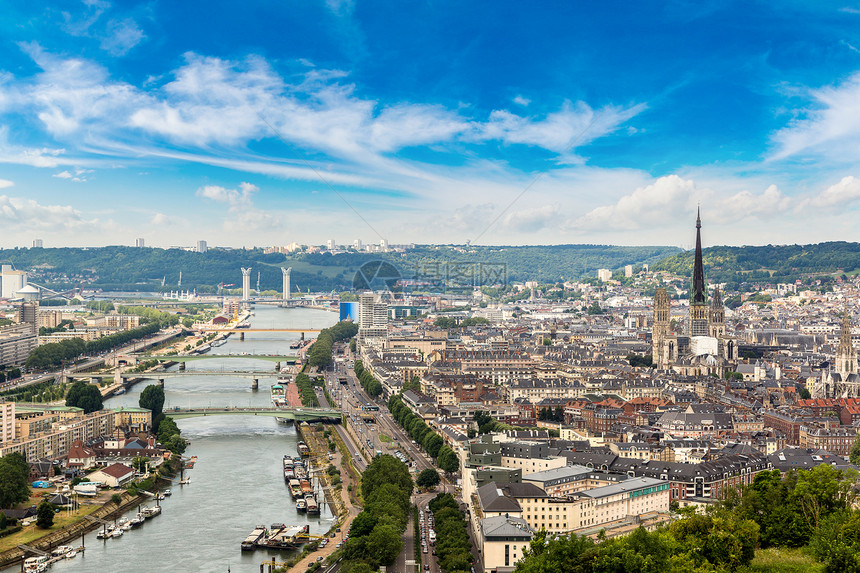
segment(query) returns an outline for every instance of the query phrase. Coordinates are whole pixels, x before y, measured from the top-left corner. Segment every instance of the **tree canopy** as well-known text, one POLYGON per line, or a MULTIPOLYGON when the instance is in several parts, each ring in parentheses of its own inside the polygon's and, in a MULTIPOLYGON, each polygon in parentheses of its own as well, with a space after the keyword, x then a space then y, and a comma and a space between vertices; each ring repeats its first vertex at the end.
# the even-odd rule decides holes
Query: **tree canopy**
POLYGON ((66 396, 66 406, 71 407, 78 407, 83 409, 85 413, 90 413, 103 409, 103 403, 102 396, 98 386, 81 381, 77 381, 72 384, 66 396))
POLYGON ((17 453, 11 453, 0 458, 0 508, 10 508, 17 504, 29 500, 29 467, 21 454, 17 453))
POLYGON ((155 384, 150 384, 141 393, 139 399, 139 407, 151 410, 153 419, 154 419, 162 413, 165 396, 163 387, 155 384))

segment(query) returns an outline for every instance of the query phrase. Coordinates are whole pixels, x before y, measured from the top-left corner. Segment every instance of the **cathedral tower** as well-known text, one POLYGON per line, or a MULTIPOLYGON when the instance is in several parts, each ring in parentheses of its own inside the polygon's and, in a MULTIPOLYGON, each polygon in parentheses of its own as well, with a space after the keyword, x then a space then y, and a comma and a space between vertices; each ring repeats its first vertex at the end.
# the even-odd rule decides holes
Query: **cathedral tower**
POLYGON ((652 334, 652 360, 658 369, 666 369, 674 359, 674 340, 669 341, 670 335, 670 300, 665 288, 657 288, 654 298, 654 314, 652 334))
POLYGON ((707 292, 705 284, 702 258, 701 237, 700 231, 701 227, 699 212, 697 210, 696 231, 696 242, 692 283, 690 291, 689 336, 709 336, 709 310, 707 302, 707 292))
POLYGON ((711 298, 709 318, 709 335, 716 338, 721 337, 725 335, 725 312, 721 297, 720 288, 716 287, 711 298))
POLYGON ((846 302, 841 331, 839 347, 836 352, 836 370, 841 376, 843 381, 847 380, 848 374, 857 374, 858 370, 857 363, 857 357, 851 337, 850 319, 846 302))

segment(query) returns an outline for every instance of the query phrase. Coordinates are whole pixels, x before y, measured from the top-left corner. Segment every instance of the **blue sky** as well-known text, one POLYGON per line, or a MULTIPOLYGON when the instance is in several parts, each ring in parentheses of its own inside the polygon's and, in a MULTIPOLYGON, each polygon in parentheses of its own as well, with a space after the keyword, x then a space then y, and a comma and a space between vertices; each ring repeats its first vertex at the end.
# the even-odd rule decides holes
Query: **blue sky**
POLYGON ((110 2, 98 0, 35 3, 12 0, 0 14, 0 229, 0 247, 27 246, 40 237, 46 246, 128 244, 142 236, 152 246, 186 245, 203 238, 213 245, 239 246, 362 241, 504 244, 608 243, 692 245, 695 208, 701 204, 705 244, 768 244, 857 239, 856 211, 860 205, 860 2, 403 2, 378 1, 110 2))

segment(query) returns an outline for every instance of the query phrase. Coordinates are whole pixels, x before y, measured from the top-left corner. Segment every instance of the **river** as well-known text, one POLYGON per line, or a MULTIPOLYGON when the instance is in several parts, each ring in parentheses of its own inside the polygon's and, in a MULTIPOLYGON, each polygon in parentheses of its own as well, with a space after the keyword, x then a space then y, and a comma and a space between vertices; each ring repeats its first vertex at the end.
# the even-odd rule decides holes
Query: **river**
MULTIPOLYGON (((258 573, 262 560, 286 560, 292 553, 264 551, 240 552, 240 543, 257 524, 310 524, 311 533, 324 534, 330 527, 334 517, 326 503, 320 516, 311 517, 297 512, 284 483, 282 471, 282 455, 296 455, 297 436, 293 425, 279 424, 274 418, 247 416, 217 416, 179 420, 178 425, 191 444, 185 454, 199 456, 188 486, 172 486, 173 495, 162 501, 163 513, 117 539, 97 540, 94 532, 87 536, 85 553, 52 566, 50 572, 91 572, 108 573, 129 571, 180 572, 239 572, 258 573)), ((214 376, 167 378, 165 385, 165 410, 175 406, 271 406, 269 387, 276 379, 260 379, 259 390, 251 390, 251 379, 214 376)), ((250 324, 261 328, 284 327, 324 328, 337 322, 337 313, 307 309, 287 309, 261 305, 256 306, 250 324)), ((292 354, 287 345, 300 335, 291 333, 247 333, 243 342, 235 334, 223 345, 213 349, 209 354, 292 354)), ((223 358, 188 362, 188 370, 274 370, 274 363, 259 360, 223 358)), ((140 392, 150 383, 144 380, 124 394, 107 400, 106 407, 137 406, 140 392)))

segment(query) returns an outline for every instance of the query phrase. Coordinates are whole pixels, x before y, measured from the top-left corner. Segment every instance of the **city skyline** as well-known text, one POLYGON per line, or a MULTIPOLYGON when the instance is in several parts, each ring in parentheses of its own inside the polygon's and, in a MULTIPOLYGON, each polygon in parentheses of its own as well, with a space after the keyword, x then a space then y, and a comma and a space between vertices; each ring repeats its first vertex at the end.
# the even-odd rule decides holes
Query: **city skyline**
POLYGON ((601 6, 439 3, 384 9, 381 3, 330 0, 324 3, 247 4, 241 12, 221 3, 135 4, 88 0, 75 4, 10 7, 0 21, 0 223, 6 229, 0 247, 29 246, 38 238, 47 246, 133 245, 139 237, 149 246, 210 244, 236 247, 361 241, 432 244, 675 244, 690 248, 688 224, 700 203, 708 246, 855 240, 853 219, 860 200, 859 160, 852 151, 860 141, 860 9, 844 4, 705 4, 676 2, 657 9, 631 2, 609 8, 601 6))

